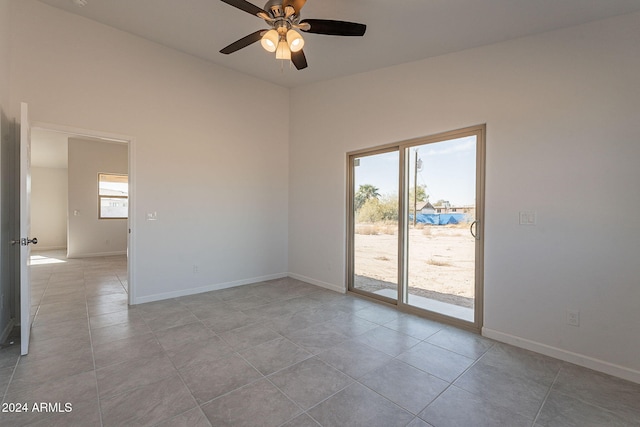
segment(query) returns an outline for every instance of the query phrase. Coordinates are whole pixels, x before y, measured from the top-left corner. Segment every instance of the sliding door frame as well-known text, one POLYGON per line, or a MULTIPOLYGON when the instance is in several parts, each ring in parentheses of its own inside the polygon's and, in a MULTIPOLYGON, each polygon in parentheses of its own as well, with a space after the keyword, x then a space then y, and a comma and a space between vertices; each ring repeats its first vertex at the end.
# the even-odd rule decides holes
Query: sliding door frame
MULTIPOLYGON (((359 157, 370 156, 399 151, 400 157, 402 155, 398 144, 390 144, 379 147, 347 153, 348 185, 347 198, 347 252, 346 277, 347 291, 369 298, 375 299, 391 305, 397 305, 398 301, 388 297, 379 295, 374 295, 368 292, 355 288, 353 284, 355 273, 355 267, 354 263, 355 259, 355 240, 353 237, 355 234, 355 212, 353 208, 355 193, 354 187, 355 179, 355 169, 354 160, 359 157)), ((397 289, 401 289, 399 279, 403 276, 399 273, 396 281, 397 289)), ((398 269, 401 265, 400 253, 398 253, 398 269)), ((400 167, 398 179, 402 179, 402 171, 400 167)), ((400 241, 400 221, 398 227, 398 237, 400 241)), ((402 212, 398 209, 399 220, 402 212)), ((397 208, 400 209, 400 202, 397 208)))
POLYGON ((486 135, 486 125, 482 124, 381 146, 370 149, 359 150, 347 153, 347 251, 346 276, 347 292, 381 301, 398 307, 398 309, 458 327, 480 333, 483 325, 484 311, 484 230, 486 135), (406 154, 410 147, 461 138, 468 136, 476 136, 476 221, 475 270, 474 321, 470 322, 412 306, 406 303, 408 297, 408 223, 409 205, 406 196, 409 185, 409 160, 406 154), (354 158, 384 153, 398 151, 399 157, 398 200, 398 257, 397 300, 359 290, 354 287, 354 252, 355 212, 353 208, 355 192, 354 183, 354 158))

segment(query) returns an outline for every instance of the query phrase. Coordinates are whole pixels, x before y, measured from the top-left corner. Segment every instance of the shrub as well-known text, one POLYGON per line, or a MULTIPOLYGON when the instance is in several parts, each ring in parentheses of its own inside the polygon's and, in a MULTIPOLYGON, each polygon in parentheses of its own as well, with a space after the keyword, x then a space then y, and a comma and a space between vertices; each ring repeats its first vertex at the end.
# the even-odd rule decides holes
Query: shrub
POLYGON ((376 198, 372 198, 365 201, 356 213, 356 218, 357 222, 366 223, 375 223, 385 221, 397 221, 398 219, 397 199, 391 198, 386 198, 381 201, 376 198))
POLYGON ((363 223, 374 223, 382 221, 384 217, 382 210, 380 206, 380 200, 373 198, 372 199, 366 200, 358 211, 357 214, 357 221, 363 223))

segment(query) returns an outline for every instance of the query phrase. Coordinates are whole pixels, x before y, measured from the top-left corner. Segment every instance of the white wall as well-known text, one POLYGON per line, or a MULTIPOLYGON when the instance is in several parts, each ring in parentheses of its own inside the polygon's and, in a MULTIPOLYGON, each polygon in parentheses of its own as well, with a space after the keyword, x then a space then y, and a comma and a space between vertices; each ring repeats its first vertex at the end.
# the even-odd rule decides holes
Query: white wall
POLYGON ((132 224, 136 247, 131 248, 135 303, 279 276, 287 273, 288 93, 286 89, 257 80, 31 0, 12 1, 11 107, 15 115, 21 100, 29 103, 32 121, 127 135, 134 138, 132 174, 135 203, 132 224), (157 212, 158 221, 145 221, 146 212, 157 212), (265 109, 279 114, 272 121, 264 117, 265 109), (246 206, 261 206, 259 215, 246 206))
POLYGON ((634 14, 300 88, 291 91, 291 111, 289 263, 291 273, 319 284, 345 289, 345 212, 346 152, 483 123, 487 123, 485 258, 485 334, 640 382, 640 262, 640 230, 634 218, 640 207, 638 194, 640 147, 640 54, 640 14, 634 14), (538 211, 538 226, 518 226, 518 211, 538 211), (565 313, 568 308, 580 310, 580 327, 565 324, 565 313))
POLYGON ((67 211, 68 189, 68 173, 66 168, 31 167, 31 235, 38 237, 38 245, 31 250, 38 250, 62 249, 67 247, 67 211))
POLYGON ((98 188, 98 173, 128 174, 128 146, 124 144, 83 140, 75 138, 68 138, 68 239, 67 256, 71 258, 122 254, 126 254, 127 248, 127 219, 99 219, 97 194, 98 188))
POLYGON ((2 107, 7 108, 9 101, 9 79, 10 47, 10 31, 11 27, 10 22, 10 0, 0 0, 0 100, 2 103, 2 107))
POLYGON ((9 6, 10 0, 0 0, 0 99, 2 107, 6 108, 9 101, 9 64, 10 60, 9 53, 10 49, 9 45, 10 37, 10 29, 9 6))

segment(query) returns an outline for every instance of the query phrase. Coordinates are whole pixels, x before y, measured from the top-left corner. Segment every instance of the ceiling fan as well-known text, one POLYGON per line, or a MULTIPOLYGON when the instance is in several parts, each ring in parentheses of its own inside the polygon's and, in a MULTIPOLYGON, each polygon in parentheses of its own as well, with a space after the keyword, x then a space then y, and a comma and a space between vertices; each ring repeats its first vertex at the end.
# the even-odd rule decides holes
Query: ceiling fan
POLYGON ((271 28, 259 30, 240 39, 219 51, 224 54, 231 54, 260 40, 264 50, 276 53, 276 59, 291 60, 298 71, 306 68, 308 64, 303 49, 305 41, 297 30, 309 33, 340 36, 363 36, 366 31, 366 25, 351 22, 321 19, 301 19, 300 12, 307 0, 269 0, 265 5, 264 9, 254 5, 245 0, 220 0, 228 4, 263 19, 271 28))

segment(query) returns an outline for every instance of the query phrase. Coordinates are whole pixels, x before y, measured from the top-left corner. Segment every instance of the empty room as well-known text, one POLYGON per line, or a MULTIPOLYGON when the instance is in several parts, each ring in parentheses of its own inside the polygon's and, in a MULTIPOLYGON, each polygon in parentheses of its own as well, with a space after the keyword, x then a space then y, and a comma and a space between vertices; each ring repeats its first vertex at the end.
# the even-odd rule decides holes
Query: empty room
POLYGON ((271 0, 267 4, 236 0, 0 0, 0 226, 0 425, 123 426, 638 426, 640 420, 640 228, 631 217, 640 210, 640 50, 640 1, 636 0, 465 0, 406 2, 314 0, 271 0))

